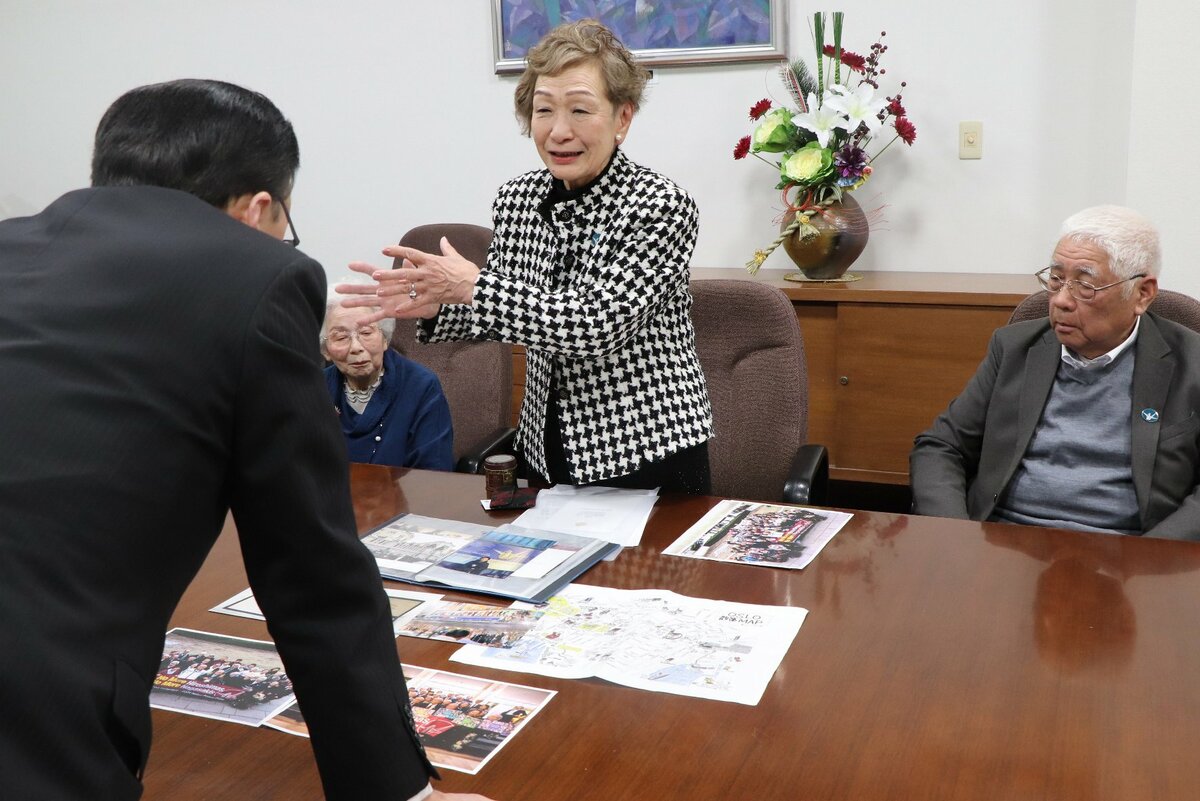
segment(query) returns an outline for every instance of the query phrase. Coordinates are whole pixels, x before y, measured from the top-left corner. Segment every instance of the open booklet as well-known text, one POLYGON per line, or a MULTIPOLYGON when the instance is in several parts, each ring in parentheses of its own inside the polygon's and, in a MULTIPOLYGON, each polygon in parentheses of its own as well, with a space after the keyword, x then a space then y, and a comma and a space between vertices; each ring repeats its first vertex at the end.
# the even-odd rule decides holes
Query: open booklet
POLYGON ((362 540, 375 557, 382 577, 433 587, 445 587, 538 603, 542 603, 597 562, 621 546, 581 536, 540 531, 507 524, 496 527, 404 514, 366 534, 362 540))

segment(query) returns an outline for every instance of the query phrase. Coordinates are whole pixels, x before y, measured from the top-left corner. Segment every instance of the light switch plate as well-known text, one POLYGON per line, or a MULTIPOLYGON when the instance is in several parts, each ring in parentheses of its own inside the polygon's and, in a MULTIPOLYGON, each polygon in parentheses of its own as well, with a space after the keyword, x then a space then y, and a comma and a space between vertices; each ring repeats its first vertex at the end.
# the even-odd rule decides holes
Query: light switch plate
POLYGON ((982 159, 982 121, 964 121, 959 123, 959 159, 982 159))

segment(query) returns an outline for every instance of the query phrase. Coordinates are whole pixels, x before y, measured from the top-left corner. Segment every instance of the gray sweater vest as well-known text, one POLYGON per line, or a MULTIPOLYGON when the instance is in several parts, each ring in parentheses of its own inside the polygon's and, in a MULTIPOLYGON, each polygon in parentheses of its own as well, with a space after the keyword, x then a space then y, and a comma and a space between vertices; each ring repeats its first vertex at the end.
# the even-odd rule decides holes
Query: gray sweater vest
POLYGON ((1105 367, 1077 368, 1061 362, 1045 409, 1022 461, 996 507, 992 520, 1073 529, 1127 533, 1140 531, 1140 519, 1131 466, 1131 386, 1136 351, 1131 346, 1105 367))

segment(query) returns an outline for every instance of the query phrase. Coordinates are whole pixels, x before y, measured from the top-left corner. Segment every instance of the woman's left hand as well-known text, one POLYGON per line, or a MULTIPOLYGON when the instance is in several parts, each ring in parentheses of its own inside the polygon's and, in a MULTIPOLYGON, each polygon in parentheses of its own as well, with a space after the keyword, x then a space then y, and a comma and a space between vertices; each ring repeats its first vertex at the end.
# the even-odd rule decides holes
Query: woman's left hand
POLYGON ((338 284, 336 291, 342 294, 359 296, 344 300, 343 305, 349 307, 380 306, 379 319, 385 316, 401 318, 434 317, 442 304, 470 304, 479 270, 478 266, 461 256, 443 236, 440 242, 441 255, 432 254, 412 248, 393 246, 384 248, 383 255, 403 259, 402 267, 391 270, 383 270, 364 262, 354 262, 349 265, 350 269, 370 276, 376 281, 375 285, 338 284))

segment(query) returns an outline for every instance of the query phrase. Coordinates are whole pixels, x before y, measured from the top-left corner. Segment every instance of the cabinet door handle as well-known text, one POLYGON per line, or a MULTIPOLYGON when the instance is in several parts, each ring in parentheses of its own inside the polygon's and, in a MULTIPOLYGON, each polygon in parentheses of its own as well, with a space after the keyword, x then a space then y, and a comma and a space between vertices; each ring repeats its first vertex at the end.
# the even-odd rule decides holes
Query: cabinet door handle
POLYGON ((840 384, 844 386, 849 384, 849 380, 848 376, 841 376, 838 380, 840 384))

